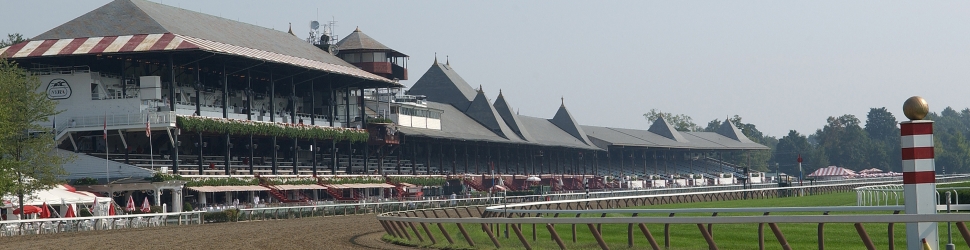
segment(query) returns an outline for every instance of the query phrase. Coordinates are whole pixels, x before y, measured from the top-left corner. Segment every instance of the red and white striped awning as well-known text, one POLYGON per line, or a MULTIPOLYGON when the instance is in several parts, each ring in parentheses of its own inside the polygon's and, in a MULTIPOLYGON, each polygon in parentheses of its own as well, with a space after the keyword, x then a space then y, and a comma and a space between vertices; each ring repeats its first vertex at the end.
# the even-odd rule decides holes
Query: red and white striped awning
POLYGON ((813 177, 836 176, 853 176, 857 174, 854 171, 847 169, 835 166, 830 166, 818 169, 812 173, 807 176, 813 177))
POLYGON ((163 34, 152 34, 117 36, 61 39, 39 40, 20 43, 4 48, 0 48, 0 57, 11 58, 21 58, 51 56, 119 53, 134 52, 179 50, 186 49, 199 49, 199 47, 186 41, 180 36, 169 33, 163 34))
POLYGON ((188 50, 201 50, 210 52, 237 56, 313 69, 399 85, 391 80, 381 77, 355 67, 334 64, 240 46, 170 33, 152 34, 100 37, 57 39, 41 40, 24 42, 0 49, 0 58, 24 58, 54 56, 123 53, 161 51, 188 50))

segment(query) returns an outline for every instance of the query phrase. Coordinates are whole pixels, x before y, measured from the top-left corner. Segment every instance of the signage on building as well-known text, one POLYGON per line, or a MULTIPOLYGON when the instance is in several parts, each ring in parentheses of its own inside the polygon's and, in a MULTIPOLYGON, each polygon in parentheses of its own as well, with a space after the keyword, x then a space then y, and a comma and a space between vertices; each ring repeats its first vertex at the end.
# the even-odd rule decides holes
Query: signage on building
POLYGON ((72 95, 72 91, 70 86, 66 80, 57 78, 59 79, 54 79, 50 81, 47 87, 47 97, 52 100, 67 99, 72 95))

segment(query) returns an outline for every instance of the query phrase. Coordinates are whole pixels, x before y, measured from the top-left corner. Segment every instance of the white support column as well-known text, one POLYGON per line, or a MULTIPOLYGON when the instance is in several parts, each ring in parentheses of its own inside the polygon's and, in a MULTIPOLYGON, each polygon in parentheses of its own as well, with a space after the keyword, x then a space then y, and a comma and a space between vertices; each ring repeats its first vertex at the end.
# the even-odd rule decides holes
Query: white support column
MULTIPOLYGON (((901 145, 905 208, 905 214, 936 214, 936 195, 933 126, 933 122, 925 119, 901 122, 901 145)), ((939 246, 938 237, 938 227, 936 222, 906 223, 907 249, 912 250, 918 250, 923 249, 921 240, 925 239, 929 245, 935 248, 939 246)))

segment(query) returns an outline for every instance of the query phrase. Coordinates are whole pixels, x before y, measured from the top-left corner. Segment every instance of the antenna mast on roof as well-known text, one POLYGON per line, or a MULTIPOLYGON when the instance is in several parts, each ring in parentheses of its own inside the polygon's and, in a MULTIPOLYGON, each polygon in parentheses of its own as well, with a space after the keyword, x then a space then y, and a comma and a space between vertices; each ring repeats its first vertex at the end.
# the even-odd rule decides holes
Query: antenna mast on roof
POLYGON ((338 41, 338 37, 333 31, 336 25, 337 21, 333 20, 323 25, 322 29, 321 31, 320 22, 316 21, 311 21, 310 24, 311 32, 310 30, 310 35, 307 41, 312 44, 323 50, 327 51, 334 55, 338 54, 337 53, 337 48, 336 44, 338 41))

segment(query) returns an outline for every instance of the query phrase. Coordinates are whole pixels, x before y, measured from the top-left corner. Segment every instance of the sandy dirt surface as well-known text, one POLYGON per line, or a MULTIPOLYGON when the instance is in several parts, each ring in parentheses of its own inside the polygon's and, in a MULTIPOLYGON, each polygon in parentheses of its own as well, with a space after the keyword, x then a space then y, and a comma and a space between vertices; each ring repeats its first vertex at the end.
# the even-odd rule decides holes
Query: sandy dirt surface
POLYGON ((0 245, 5 249, 412 249, 383 242, 379 239, 384 233, 374 214, 349 216, 304 218, 283 220, 231 223, 218 223, 199 225, 101 231, 6 237, 0 237, 0 245))

